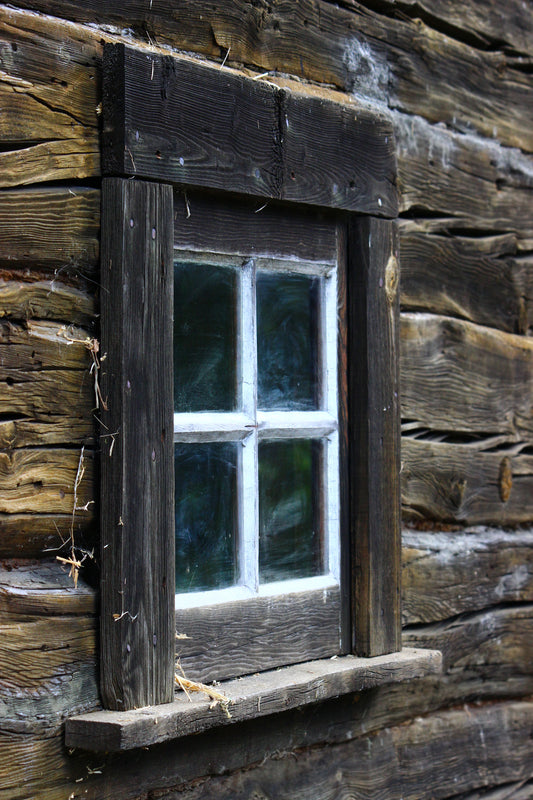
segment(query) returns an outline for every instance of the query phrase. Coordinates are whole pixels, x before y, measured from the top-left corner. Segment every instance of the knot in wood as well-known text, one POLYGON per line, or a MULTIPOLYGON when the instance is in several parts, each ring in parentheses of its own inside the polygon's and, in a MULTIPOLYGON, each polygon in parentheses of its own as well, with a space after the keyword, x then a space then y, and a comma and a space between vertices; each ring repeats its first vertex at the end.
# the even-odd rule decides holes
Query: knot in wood
POLYGON ((385 271, 385 288, 389 305, 393 305, 395 303, 398 289, 399 277, 399 271, 397 258, 393 255, 391 255, 387 263, 385 271))

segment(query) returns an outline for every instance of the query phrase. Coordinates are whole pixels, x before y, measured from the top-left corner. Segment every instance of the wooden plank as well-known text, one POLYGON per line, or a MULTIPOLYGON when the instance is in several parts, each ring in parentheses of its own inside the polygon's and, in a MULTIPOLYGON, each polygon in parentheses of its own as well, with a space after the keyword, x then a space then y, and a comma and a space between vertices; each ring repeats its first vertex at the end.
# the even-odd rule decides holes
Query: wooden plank
POLYGON ((29 268, 54 272, 60 289, 62 279, 69 277, 84 276, 95 277, 99 258, 100 194, 98 190, 74 186, 70 188, 61 187, 8 190, 0 191, 0 267, 7 269, 18 269, 29 268))
POLYGON ((529 275, 533 284, 533 266, 527 260, 519 266, 508 254, 516 254, 516 239, 512 250, 513 236, 467 237, 429 234, 406 227, 401 230, 400 242, 401 284, 401 305, 403 310, 420 310, 460 317, 479 324, 495 327, 513 333, 526 333, 528 328, 528 314, 532 314, 525 289, 529 275))
POLYGON ((268 715, 341 695, 387 683, 420 677, 440 671, 440 653, 433 651, 404 650, 391 656, 379 656, 370 660, 347 656, 335 660, 315 661, 225 683, 221 687, 229 705, 213 713, 211 698, 200 695, 190 698, 182 693, 173 703, 157 708, 142 709, 121 713, 103 711, 71 718, 66 722, 66 744, 70 746, 99 751, 120 751, 146 746, 173 738, 203 731, 213 727, 268 715))
POLYGON ((488 524, 513 525, 530 523, 533 513, 533 500, 531 490, 531 482, 533 474, 533 455, 510 454, 505 450, 485 452, 474 445, 426 441, 402 437, 402 505, 404 518, 414 520, 426 519, 467 524, 488 524))
POLYGON ((109 178, 102 183, 102 350, 108 354, 102 370, 103 393, 108 399, 108 410, 102 411, 102 421, 110 432, 119 432, 112 447, 104 447, 101 458, 102 605, 101 610, 101 690, 106 707, 122 710, 172 700, 175 636, 174 619, 174 524, 173 431, 172 279, 173 200, 171 187, 109 178))
POLYGON ((0 159, 0 186, 14 186, 31 182, 80 178, 97 175, 99 170, 98 120, 97 115, 99 84, 96 64, 101 57, 101 34, 96 31, 61 21, 2 7, 0 18, 0 39, 2 51, 2 75, 0 81, 3 113, 0 125, 0 140, 2 144, 0 159))
POLYGON ((529 338, 506 333, 467 322, 429 314, 402 313, 400 326, 401 348, 402 416, 407 420, 419 422, 421 428, 446 432, 467 433, 479 433, 485 436, 505 434, 509 441, 531 440, 533 432, 532 417, 533 391, 533 341, 529 338))
POLYGON ((528 566, 532 562, 533 548, 533 529, 506 532, 495 529, 482 528, 458 532, 431 532, 404 530, 402 534, 402 607, 404 624, 430 623, 504 603, 533 602, 533 575, 528 566))
POLYGON ((252 597, 243 601, 181 610, 176 608, 176 631, 189 637, 176 643, 177 656, 186 676, 204 682, 229 678, 275 668, 281 664, 289 664, 329 657, 341 653, 341 645, 339 629, 340 599, 338 587, 312 592, 285 594, 279 597, 252 597))
POLYGON ((460 130, 475 130, 486 136, 500 139, 503 143, 529 151, 533 149, 531 83, 527 72, 520 72, 520 65, 500 52, 485 52, 453 39, 419 20, 391 19, 354 1, 348 11, 332 3, 303 0, 297 4, 285 0, 270 6, 256 5, 237 0, 214 4, 205 0, 164 0, 152 9, 140 0, 128 0, 119 6, 111 6, 104 0, 93 0, 81 6, 73 0, 21 0, 21 6, 80 21, 106 23, 150 33, 150 38, 161 44, 239 63, 251 64, 263 71, 281 71, 315 81, 332 84, 350 92, 358 92, 372 100, 381 100, 407 113, 422 113, 431 122, 443 122, 460 130))
POLYGON ((228 70, 221 71, 188 59, 150 55, 119 45, 108 44, 104 51, 103 115, 103 169, 105 174, 122 174, 247 194, 394 217, 398 213, 395 181, 394 140, 389 120, 358 105, 335 103, 323 96, 315 98, 277 87, 269 82, 253 80, 228 70))
POLYGON ((369 218, 350 222, 348 238, 348 356, 351 367, 348 382, 350 433, 350 512, 353 541, 352 557, 353 615, 355 653, 368 656, 398 650, 400 641, 399 507, 398 286, 397 244, 394 224, 369 218))
MULTIPOLYGON (((481 5, 475 0, 403 0, 402 5, 402 12, 412 13, 418 18, 421 13, 426 15, 426 21, 435 28, 445 29, 448 34, 466 40, 472 39, 472 43, 481 48, 493 46, 499 50, 515 53, 533 54, 533 17, 520 0, 510 0, 503 6, 497 3, 485 3, 481 5)), ((396 2, 386 0, 383 4, 388 11, 396 8, 396 2)))

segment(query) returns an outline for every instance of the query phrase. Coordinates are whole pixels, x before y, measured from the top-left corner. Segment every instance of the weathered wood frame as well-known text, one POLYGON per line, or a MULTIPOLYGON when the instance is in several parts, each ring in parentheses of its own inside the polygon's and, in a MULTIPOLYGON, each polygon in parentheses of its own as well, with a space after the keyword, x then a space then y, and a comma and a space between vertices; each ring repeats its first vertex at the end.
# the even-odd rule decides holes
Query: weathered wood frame
POLYGON ((194 187, 336 210, 345 227, 347 324, 344 344, 349 393, 346 407, 339 409, 348 433, 343 446, 347 469, 342 477, 344 498, 343 525, 349 536, 343 587, 349 612, 346 622, 350 640, 346 649, 366 657, 400 650, 400 591, 398 316, 395 217, 397 213, 396 166, 391 122, 368 110, 293 91, 186 59, 136 51, 119 44, 104 47, 102 164, 104 174, 102 199, 102 351, 107 355, 102 370, 102 389, 108 405, 103 411, 101 518, 102 535, 101 682, 104 706, 118 710, 170 702, 173 696, 174 650, 172 364, 171 320, 172 308, 173 186, 194 187))

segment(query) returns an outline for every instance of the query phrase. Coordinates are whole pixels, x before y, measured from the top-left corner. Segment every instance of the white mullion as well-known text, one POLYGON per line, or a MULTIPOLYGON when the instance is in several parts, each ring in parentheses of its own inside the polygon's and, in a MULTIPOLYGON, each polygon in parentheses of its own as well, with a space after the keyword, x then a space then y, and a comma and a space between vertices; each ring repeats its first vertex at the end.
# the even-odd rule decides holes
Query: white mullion
POLYGON ((253 420, 249 435, 243 440, 240 459, 239 502, 239 524, 240 530, 238 547, 241 584, 256 592, 258 587, 258 451, 256 421, 257 383, 256 312, 255 287, 255 264, 251 259, 243 267, 240 273, 239 368, 242 409, 247 418, 253 420))
POLYGON ((200 442, 241 440, 249 435, 250 431, 255 425, 254 419, 240 412, 193 412, 189 413, 174 413, 174 441, 189 442, 200 442))

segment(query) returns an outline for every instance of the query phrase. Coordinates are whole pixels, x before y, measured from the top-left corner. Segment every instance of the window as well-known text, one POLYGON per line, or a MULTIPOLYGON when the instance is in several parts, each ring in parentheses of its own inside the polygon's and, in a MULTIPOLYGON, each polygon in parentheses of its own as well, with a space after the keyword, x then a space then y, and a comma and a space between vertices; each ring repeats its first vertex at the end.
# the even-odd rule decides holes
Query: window
POLYGON ((104 179, 102 189, 102 349, 106 354, 101 387, 108 398, 101 461, 102 603, 102 695, 106 708, 121 710, 172 701, 176 627, 191 638, 178 641, 183 664, 193 677, 224 677, 341 653, 375 656, 399 650, 399 552, 397 307, 394 217, 397 211, 393 138, 390 122, 364 108, 332 102, 308 87, 305 94, 194 62, 109 45, 105 47, 102 152, 104 179), (174 517, 179 519, 177 584, 174 573, 174 517), (207 606, 196 601, 203 592, 209 595, 207 606))
POLYGON ((176 626, 187 638, 177 643, 181 664, 187 676, 206 682, 346 652, 340 584, 341 562, 346 562, 347 531, 341 531, 340 442, 339 408, 346 402, 346 374, 337 370, 340 333, 345 326, 343 301, 337 287, 344 282, 343 225, 333 216, 271 203, 265 209, 262 202, 187 192, 187 202, 180 191, 174 197, 174 443, 176 523, 176 626))

